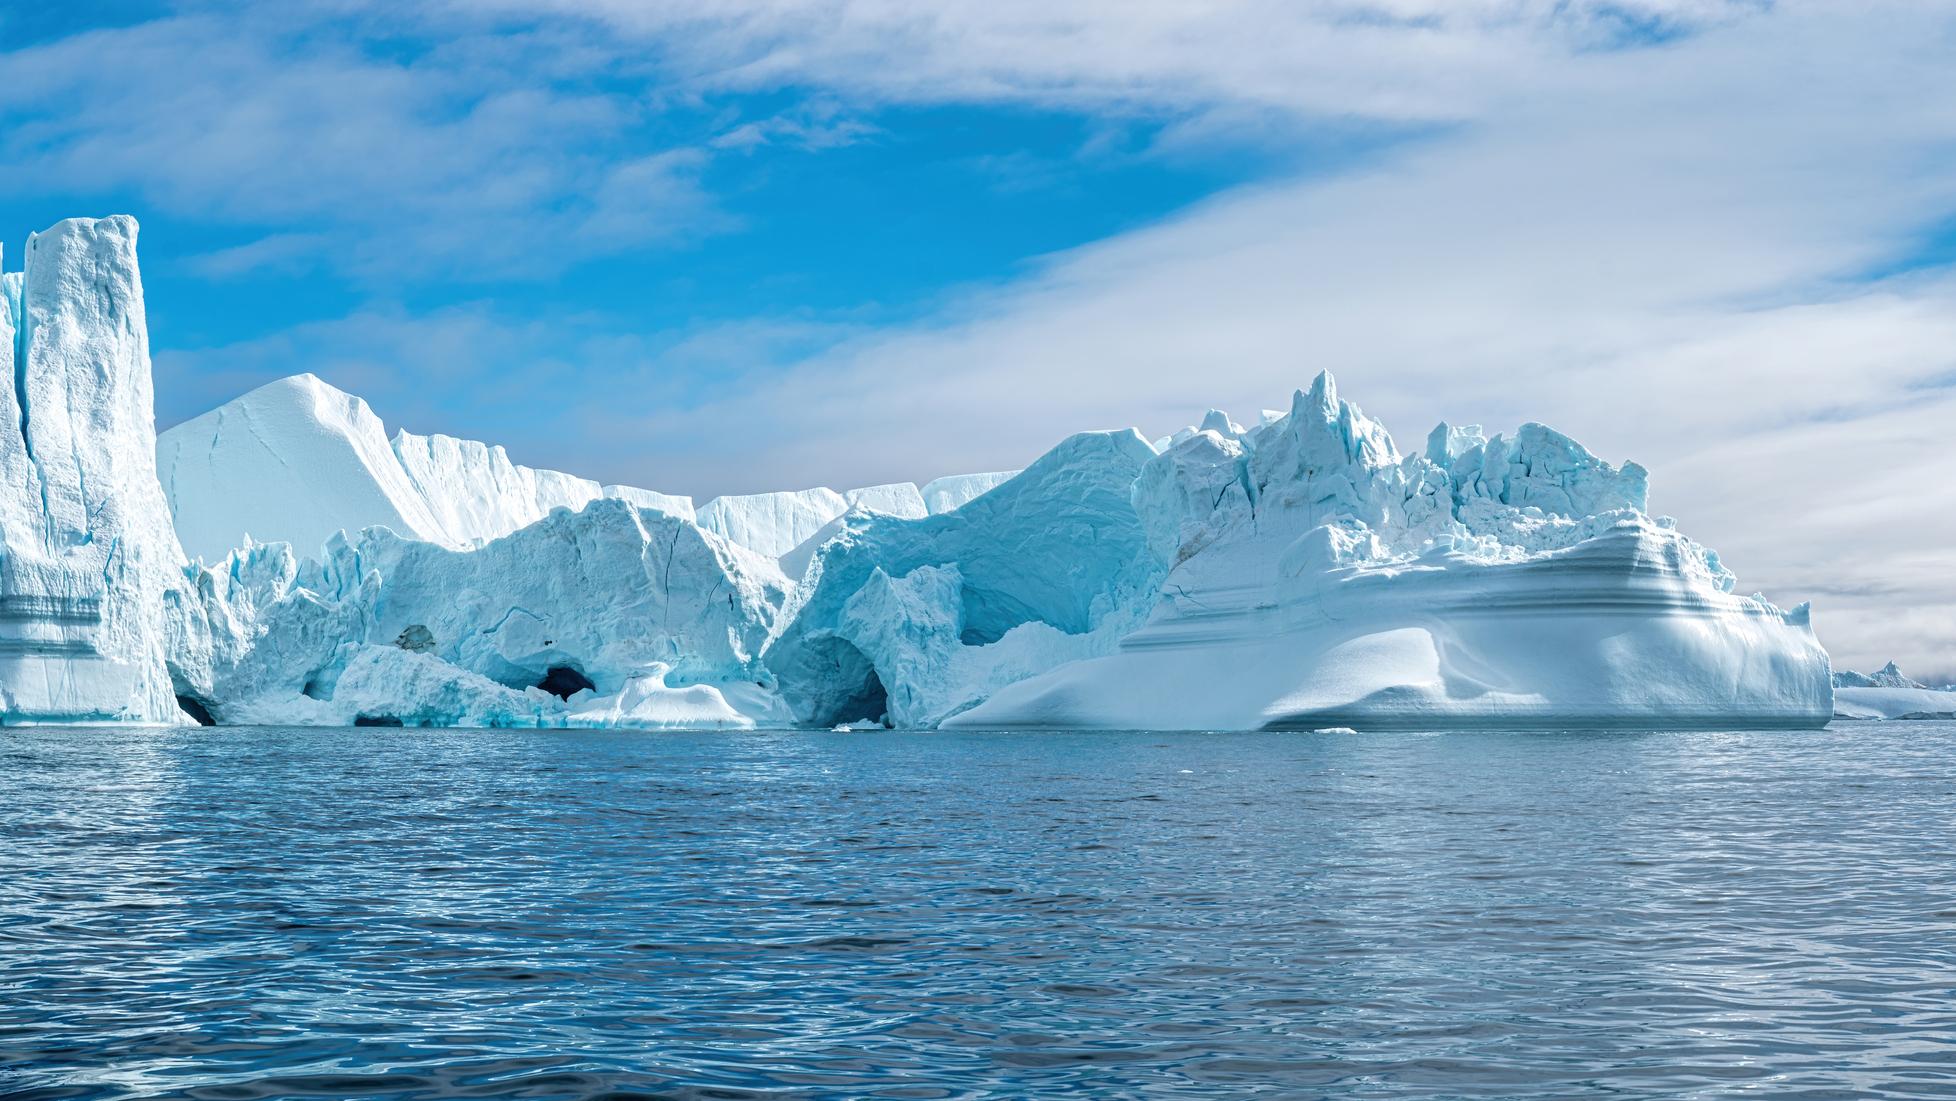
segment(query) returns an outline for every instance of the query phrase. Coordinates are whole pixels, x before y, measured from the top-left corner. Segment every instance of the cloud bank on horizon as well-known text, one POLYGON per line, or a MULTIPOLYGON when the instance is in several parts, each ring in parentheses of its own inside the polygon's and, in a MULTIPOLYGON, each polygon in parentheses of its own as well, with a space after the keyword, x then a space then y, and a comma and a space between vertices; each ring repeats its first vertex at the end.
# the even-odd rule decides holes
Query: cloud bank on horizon
POLYGON ((696 495, 821 483, 856 484, 1016 466, 1077 428, 1133 424, 1159 434, 1217 404, 1247 418, 1329 366, 1367 410, 1407 432, 1439 420, 1555 424, 1606 456, 1650 467, 1654 499, 1776 601, 1816 600, 1820 633, 1841 663, 1956 676, 1956 501, 1946 458, 1956 399, 1956 12, 1935 5, 1699 0, 1382 0, 1054 5, 1008 0, 918 6, 880 0, 724 0, 679 8, 617 0, 323 0, 264 7, 195 0, 0 13, 0 209, 14 239, 63 215, 123 210, 143 217, 161 422, 170 424, 274 377, 307 370, 367 397, 396 424, 503 442, 519 461, 696 495))

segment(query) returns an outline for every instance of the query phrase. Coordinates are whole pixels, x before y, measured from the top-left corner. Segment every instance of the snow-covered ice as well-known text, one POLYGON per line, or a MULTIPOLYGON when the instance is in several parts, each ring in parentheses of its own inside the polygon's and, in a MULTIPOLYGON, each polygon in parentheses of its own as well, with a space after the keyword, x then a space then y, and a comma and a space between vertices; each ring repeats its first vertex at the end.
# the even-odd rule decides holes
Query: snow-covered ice
POLYGON ((922 497, 914 484, 905 482, 874 486, 841 492, 825 487, 800 490, 724 496, 713 499, 699 509, 698 524, 756 552, 778 558, 792 554, 851 510, 915 519, 928 514, 922 497))
POLYGON ((921 488, 921 496, 928 514, 934 515, 955 510, 968 502, 1017 476, 1019 470, 945 476, 930 481, 921 488))

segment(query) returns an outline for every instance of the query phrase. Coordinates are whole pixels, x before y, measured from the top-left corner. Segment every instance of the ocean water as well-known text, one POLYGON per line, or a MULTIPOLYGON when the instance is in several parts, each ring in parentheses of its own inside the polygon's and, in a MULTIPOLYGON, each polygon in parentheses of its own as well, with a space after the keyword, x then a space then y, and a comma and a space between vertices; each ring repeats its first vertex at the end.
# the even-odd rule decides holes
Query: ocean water
POLYGON ((1824 732, 1436 734, 679 734, 386 730, 0 730, 0 1097, 512 1097, 847 1098, 1065 1097, 1956 1097, 1956 724, 1838 725, 1824 732))

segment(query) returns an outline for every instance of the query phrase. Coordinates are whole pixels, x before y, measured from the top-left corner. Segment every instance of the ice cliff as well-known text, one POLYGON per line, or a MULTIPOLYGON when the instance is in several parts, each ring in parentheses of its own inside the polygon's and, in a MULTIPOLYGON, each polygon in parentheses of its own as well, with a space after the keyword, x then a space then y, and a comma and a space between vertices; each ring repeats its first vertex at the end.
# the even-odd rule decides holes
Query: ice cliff
MULTIPOLYGON (((487 443, 387 431, 366 403, 307 375, 277 381, 154 438, 133 221, 67 222, 30 242, 24 272, 0 280, 0 353, 14 378, 0 439, 7 489, 0 501, 0 706, 5 720, 446 725, 739 726, 883 723, 899 727, 1376 728, 1820 725, 1835 711, 1835 687, 1806 611, 1740 595, 1719 557, 1649 513, 1644 469, 1608 463, 1541 424, 1499 434, 1441 424, 1410 454, 1338 392, 1328 373, 1247 428, 1219 410, 1152 444, 1133 430, 1076 434, 1021 470, 838 491, 825 488, 692 500, 521 466, 487 443)), ((1871 681, 1840 693, 1925 691, 1871 681)))
POLYGON ((23 722, 182 722, 165 664, 164 617, 182 558, 155 472, 151 370, 133 219, 67 220, 27 241, 21 271, 0 276, 0 367, 12 384, 0 388, 0 664, 0 721, 23 722))

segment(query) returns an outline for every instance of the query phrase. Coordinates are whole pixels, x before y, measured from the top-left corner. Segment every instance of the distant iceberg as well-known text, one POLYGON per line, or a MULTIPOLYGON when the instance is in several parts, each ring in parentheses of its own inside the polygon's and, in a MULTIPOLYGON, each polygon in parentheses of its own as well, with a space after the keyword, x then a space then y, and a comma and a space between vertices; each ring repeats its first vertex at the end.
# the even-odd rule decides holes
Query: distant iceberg
MULTIPOLYGON (((1441 424, 1412 455, 1339 393, 1327 373, 1248 429, 1217 409, 1153 444, 1133 430, 1076 434, 1018 472, 723 497, 707 502, 522 466, 493 444, 386 430, 365 402, 308 375, 279 380, 154 438, 134 221, 66 222, 30 242, 26 274, 0 280, 0 354, 14 378, 0 436, 8 487, 0 499, 0 720, 644 727, 1092 727, 1313 730, 1571 726, 1706 727, 1821 726, 1836 710, 1834 679, 1807 612, 1740 595, 1719 557, 1648 513, 1643 468, 1611 465, 1541 424, 1504 434, 1441 424)), ((1861 692, 1935 693, 1879 678, 1839 688, 1844 715, 1861 692)))
POLYGON ((1956 685, 1933 687, 1906 676, 1892 660, 1872 675, 1843 670, 1833 675, 1836 718, 1861 720, 1956 719, 1956 685))

